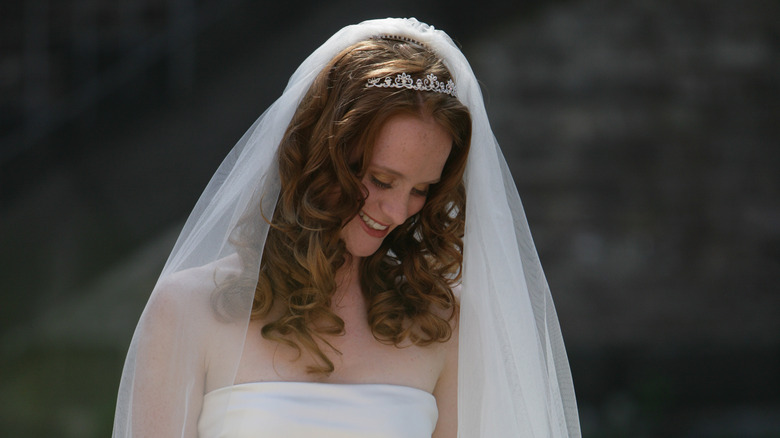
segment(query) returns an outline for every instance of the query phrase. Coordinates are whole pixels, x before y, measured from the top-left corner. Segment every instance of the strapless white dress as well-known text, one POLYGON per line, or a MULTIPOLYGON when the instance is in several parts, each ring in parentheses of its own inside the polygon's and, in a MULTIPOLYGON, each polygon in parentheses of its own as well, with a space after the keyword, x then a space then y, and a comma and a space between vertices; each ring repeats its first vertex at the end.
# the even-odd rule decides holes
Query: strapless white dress
POLYGON ((300 382, 255 382, 221 388, 205 394, 198 429, 200 438, 374 438, 430 438, 435 427, 438 415, 435 398, 428 392, 413 387, 383 384, 339 384, 300 382))

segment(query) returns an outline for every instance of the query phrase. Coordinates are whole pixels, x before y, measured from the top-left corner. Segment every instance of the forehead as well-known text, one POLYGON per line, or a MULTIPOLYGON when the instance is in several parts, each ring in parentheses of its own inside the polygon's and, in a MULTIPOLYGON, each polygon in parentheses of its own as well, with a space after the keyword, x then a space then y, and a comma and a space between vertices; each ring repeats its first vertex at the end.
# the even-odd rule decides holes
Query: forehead
POLYGON ((370 166, 385 168, 407 178, 422 182, 430 181, 439 179, 452 146, 452 137, 442 126, 431 117, 408 114, 398 114, 389 118, 380 129, 374 145, 370 166))

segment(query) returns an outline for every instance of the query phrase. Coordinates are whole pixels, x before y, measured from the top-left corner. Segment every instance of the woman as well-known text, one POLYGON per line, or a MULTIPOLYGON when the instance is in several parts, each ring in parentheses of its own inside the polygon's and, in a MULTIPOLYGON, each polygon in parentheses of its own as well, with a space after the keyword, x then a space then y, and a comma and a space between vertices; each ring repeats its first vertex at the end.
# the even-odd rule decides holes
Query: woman
POLYGON ((341 30, 316 51, 296 71, 283 94, 252 127, 221 166, 190 217, 145 310, 133 339, 120 388, 114 436, 343 436, 410 437, 579 436, 579 429, 568 367, 555 314, 514 185, 492 135, 476 81, 464 57, 444 33, 414 20, 374 20, 341 30))

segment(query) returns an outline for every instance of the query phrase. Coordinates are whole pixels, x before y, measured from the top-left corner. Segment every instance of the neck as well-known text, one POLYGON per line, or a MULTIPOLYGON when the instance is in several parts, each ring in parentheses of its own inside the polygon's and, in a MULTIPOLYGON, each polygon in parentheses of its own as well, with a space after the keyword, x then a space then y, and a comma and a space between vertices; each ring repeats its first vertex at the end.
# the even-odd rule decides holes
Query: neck
POLYGON ((333 299, 334 306, 344 305, 357 299, 362 299, 359 271, 361 258, 349 256, 345 264, 340 267, 335 273, 336 289, 333 299))

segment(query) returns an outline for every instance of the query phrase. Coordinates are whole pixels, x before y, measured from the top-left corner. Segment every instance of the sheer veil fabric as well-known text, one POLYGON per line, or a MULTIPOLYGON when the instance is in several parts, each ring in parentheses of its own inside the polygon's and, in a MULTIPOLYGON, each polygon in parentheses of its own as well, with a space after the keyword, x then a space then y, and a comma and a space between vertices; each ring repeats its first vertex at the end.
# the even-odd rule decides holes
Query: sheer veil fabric
MULTIPOLYGON (((579 423, 571 376, 555 310, 514 182, 489 125, 479 85, 465 57, 445 33, 413 19, 384 19, 365 22, 342 29, 315 51, 296 69, 282 95, 252 126, 226 158, 203 193, 185 225, 143 313, 131 343, 119 389, 113 437, 166 436, 197 436, 197 424, 203 393, 233 384, 242 349, 254 292, 251 274, 259 270, 259 257, 256 263, 240 263, 230 237, 248 210, 260 208, 270 218, 279 190, 275 156, 280 140, 300 100, 322 68, 344 48, 365 39, 385 35, 407 37, 422 43, 443 59, 455 80, 459 99, 469 108, 473 122, 471 150, 465 176, 467 194, 459 342, 458 425, 459 437, 580 437, 579 423), (246 290, 232 296, 231 306, 241 310, 229 322, 214 317, 210 297, 220 278, 239 272, 250 275, 246 290)), ((268 224, 257 220, 258 236, 265 236, 268 224)), ((264 237, 250 243, 260 255, 264 237)))

